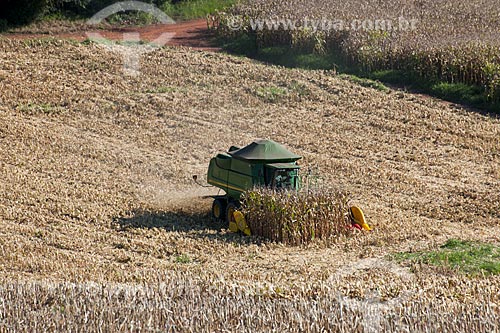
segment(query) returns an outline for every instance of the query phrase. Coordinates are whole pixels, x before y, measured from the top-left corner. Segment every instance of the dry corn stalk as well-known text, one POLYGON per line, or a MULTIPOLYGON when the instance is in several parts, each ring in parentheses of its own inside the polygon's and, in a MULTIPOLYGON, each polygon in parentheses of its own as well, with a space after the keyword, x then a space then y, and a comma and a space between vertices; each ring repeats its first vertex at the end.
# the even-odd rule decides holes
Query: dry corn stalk
POLYGON ((438 2, 423 1, 363 0, 351 0, 347 2, 333 2, 324 0, 302 1, 296 0, 280 1, 259 0, 241 2, 229 11, 220 15, 218 34, 223 37, 233 38, 239 34, 247 34, 255 39, 258 47, 285 45, 296 49, 317 52, 333 52, 341 56, 345 62, 367 71, 390 70, 412 71, 426 79, 475 85, 483 88, 491 100, 500 100, 500 19, 500 12, 495 1, 471 1, 463 4, 458 8, 453 0, 446 0, 438 2), (406 24, 410 19, 417 23, 410 29, 406 24), (240 29, 235 31, 234 22, 238 23, 240 29), (384 23, 375 26, 376 21, 384 23), (405 24, 401 24, 400 19, 404 19, 405 24), (332 24, 340 21, 340 25, 332 24))
POLYGON ((348 233, 350 223, 348 215, 347 195, 338 191, 317 189, 310 191, 278 191, 266 188, 257 188, 245 193, 242 208, 253 234, 265 237, 273 241, 294 245, 304 244, 316 239, 327 239, 348 233))

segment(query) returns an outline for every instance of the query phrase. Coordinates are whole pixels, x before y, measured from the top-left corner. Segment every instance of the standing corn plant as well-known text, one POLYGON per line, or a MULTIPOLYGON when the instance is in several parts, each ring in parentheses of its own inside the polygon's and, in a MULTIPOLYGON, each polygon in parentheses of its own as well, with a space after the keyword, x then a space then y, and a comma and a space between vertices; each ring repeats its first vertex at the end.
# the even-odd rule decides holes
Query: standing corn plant
POLYGON ((351 222, 349 217, 348 196, 340 191, 315 189, 307 191, 278 190, 266 188, 257 188, 244 193, 241 209, 253 234, 267 238, 271 240, 291 245, 305 244, 317 239, 326 240, 349 233, 351 222))
POLYGON ((499 76, 500 56, 500 11, 496 0, 474 0, 461 4, 458 10, 455 0, 432 1, 426 0, 400 1, 388 0, 360 0, 338 1, 316 0, 305 1, 295 0, 280 1, 276 0, 246 0, 238 3, 226 13, 220 14, 220 24, 217 30, 219 37, 230 39, 235 37, 234 26, 229 24, 237 20, 240 34, 247 34, 256 38, 258 47, 288 46, 294 49, 309 52, 335 54, 347 64, 368 72, 388 70, 404 71, 416 74, 424 80, 466 84, 482 88, 490 101, 500 100, 499 76))

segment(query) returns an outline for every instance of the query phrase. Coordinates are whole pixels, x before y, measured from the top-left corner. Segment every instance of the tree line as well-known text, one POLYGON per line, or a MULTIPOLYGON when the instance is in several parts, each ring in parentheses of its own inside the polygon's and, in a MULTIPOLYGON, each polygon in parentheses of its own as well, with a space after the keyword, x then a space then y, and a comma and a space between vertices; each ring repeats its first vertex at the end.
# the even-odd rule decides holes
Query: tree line
MULTIPOLYGON (((27 24, 40 17, 55 14, 67 17, 89 17, 103 8, 119 1, 113 0, 4 0, 0 2, 0 26, 17 26, 27 24)), ((166 2, 174 4, 181 0, 141 0, 141 1, 159 6, 165 4, 166 2)))

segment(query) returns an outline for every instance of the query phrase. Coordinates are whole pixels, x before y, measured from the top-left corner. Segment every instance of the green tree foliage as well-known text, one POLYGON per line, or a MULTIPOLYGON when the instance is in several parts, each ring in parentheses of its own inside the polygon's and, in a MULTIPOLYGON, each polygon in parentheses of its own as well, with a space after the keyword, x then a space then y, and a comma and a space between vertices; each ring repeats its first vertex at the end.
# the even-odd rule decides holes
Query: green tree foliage
POLYGON ((48 5, 48 0, 5 0, 0 3, 0 19, 10 25, 20 25, 25 24, 30 22, 36 18, 46 10, 48 5))
MULTIPOLYGON (((89 17, 105 7, 117 2, 119 0, 4 0, 0 2, 0 26, 4 25, 13 26, 23 25, 29 23, 44 14, 61 14, 66 16, 89 17)), ((161 0, 142 0, 143 2, 150 3, 160 6, 169 1, 161 0)))
MULTIPOLYGON (((55 12, 61 12, 66 14, 70 14, 80 16, 88 17, 93 15, 100 10, 108 6, 121 1, 117 0, 50 0, 50 11, 55 12)), ((160 6, 164 3, 170 1, 160 0, 140 0, 141 2, 150 3, 155 5, 160 6)))
MULTIPOLYGON (((50 17, 54 16, 60 18, 89 18, 104 8, 120 1, 121 0, 0 0, 0 30, 6 29, 10 26, 18 26, 27 24, 40 17, 50 17)), ((234 0, 139 0, 154 5, 163 10, 169 15, 176 18, 190 19, 199 17, 203 17, 209 12, 213 12, 217 9, 226 7, 234 2, 234 0)), ((125 14, 117 18, 136 19, 144 19, 144 17, 125 14)))

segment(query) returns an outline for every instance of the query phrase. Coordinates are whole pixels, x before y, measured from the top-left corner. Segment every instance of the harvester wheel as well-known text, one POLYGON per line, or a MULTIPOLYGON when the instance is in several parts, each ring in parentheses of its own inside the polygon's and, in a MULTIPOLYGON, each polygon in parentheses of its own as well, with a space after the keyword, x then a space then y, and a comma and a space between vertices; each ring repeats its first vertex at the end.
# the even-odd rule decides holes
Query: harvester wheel
POLYGON ((216 199, 213 201, 212 210, 212 217, 218 220, 224 220, 225 212, 226 209, 224 201, 220 199, 216 199))
POLYGON ((238 230, 238 229, 234 215, 235 210, 238 208, 236 203, 232 202, 229 202, 226 209, 226 221, 228 224, 230 231, 235 232, 239 231, 238 230))

